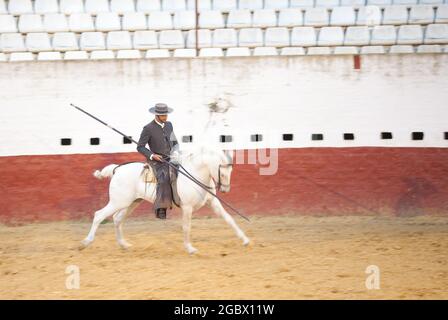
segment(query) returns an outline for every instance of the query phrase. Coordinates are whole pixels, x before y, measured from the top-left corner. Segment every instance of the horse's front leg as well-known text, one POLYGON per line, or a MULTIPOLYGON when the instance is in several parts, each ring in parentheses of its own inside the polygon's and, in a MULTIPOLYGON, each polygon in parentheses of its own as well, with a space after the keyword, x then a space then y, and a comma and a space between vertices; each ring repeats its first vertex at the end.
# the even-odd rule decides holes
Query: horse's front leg
POLYGON ((190 239, 191 223, 192 211, 192 207, 190 206, 182 206, 182 215, 183 223, 182 228, 183 226, 184 241, 184 245, 189 254, 193 254, 197 252, 198 250, 192 246, 190 239))
POLYGON ((233 229, 238 237, 243 240, 243 245, 248 245, 250 241, 249 239, 244 233, 238 226, 231 215, 224 209, 221 203, 217 198, 214 197, 210 200, 209 205, 215 213, 223 218, 233 229))

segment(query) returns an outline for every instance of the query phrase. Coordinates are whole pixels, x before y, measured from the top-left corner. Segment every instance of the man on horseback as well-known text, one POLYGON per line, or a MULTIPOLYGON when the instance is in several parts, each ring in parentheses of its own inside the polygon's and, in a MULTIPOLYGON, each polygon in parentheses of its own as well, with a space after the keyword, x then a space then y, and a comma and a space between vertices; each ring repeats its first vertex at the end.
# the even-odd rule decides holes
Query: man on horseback
POLYGON ((179 145, 173 130, 173 126, 171 122, 167 121, 168 115, 174 110, 163 103, 158 103, 148 111, 155 114, 155 118, 151 122, 144 126, 138 142, 137 151, 145 156, 155 173, 157 181, 156 196, 154 204, 155 212, 158 219, 166 219, 166 212, 167 208, 172 208, 173 195, 170 183, 170 165, 162 160, 170 161, 171 156, 179 151, 179 145), (150 149, 146 148, 147 143, 150 149))

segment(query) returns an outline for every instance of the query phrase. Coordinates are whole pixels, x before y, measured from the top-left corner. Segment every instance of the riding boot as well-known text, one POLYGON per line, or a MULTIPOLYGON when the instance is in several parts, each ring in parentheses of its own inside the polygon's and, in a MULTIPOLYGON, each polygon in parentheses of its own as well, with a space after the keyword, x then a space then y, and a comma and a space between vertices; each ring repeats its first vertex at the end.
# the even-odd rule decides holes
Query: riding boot
POLYGON ((168 209, 164 208, 158 208, 156 214, 157 218, 162 219, 166 219, 166 210, 168 209))

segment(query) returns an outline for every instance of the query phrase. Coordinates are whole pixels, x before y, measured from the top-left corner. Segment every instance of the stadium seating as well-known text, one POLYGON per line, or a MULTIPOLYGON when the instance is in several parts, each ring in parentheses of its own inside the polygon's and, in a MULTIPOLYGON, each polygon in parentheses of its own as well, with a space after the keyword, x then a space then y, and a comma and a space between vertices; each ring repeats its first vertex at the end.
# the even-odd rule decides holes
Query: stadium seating
POLYGON ((167 58, 258 56, 336 54, 365 54, 448 53, 448 0, 198 0, 198 22, 196 16, 196 0, 0 0, 0 61, 52 61, 57 60, 167 58), (200 35, 196 44, 196 32, 200 35), (195 30, 197 24, 200 30, 195 30))

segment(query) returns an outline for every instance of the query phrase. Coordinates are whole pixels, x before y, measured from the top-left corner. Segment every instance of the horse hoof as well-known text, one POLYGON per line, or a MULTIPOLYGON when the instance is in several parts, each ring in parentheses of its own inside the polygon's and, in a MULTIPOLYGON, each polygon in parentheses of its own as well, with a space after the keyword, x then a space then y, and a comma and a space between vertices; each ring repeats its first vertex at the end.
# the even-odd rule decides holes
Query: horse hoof
POLYGON ((125 242, 123 243, 121 243, 119 244, 122 249, 125 250, 126 250, 132 247, 132 244, 125 242))
POLYGON ((190 255, 192 255, 198 252, 198 250, 196 248, 192 247, 190 248, 187 249, 187 250, 190 255))
POLYGON ((79 251, 83 250, 89 246, 91 242, 87 241, 88 240, 83 240, 78 247, 78 250, 81 250, 79 251))
POLYGON ((245 238, 243 241, 243 245, 246 246, 248 246, 250 242, 249 238, 245 238))

